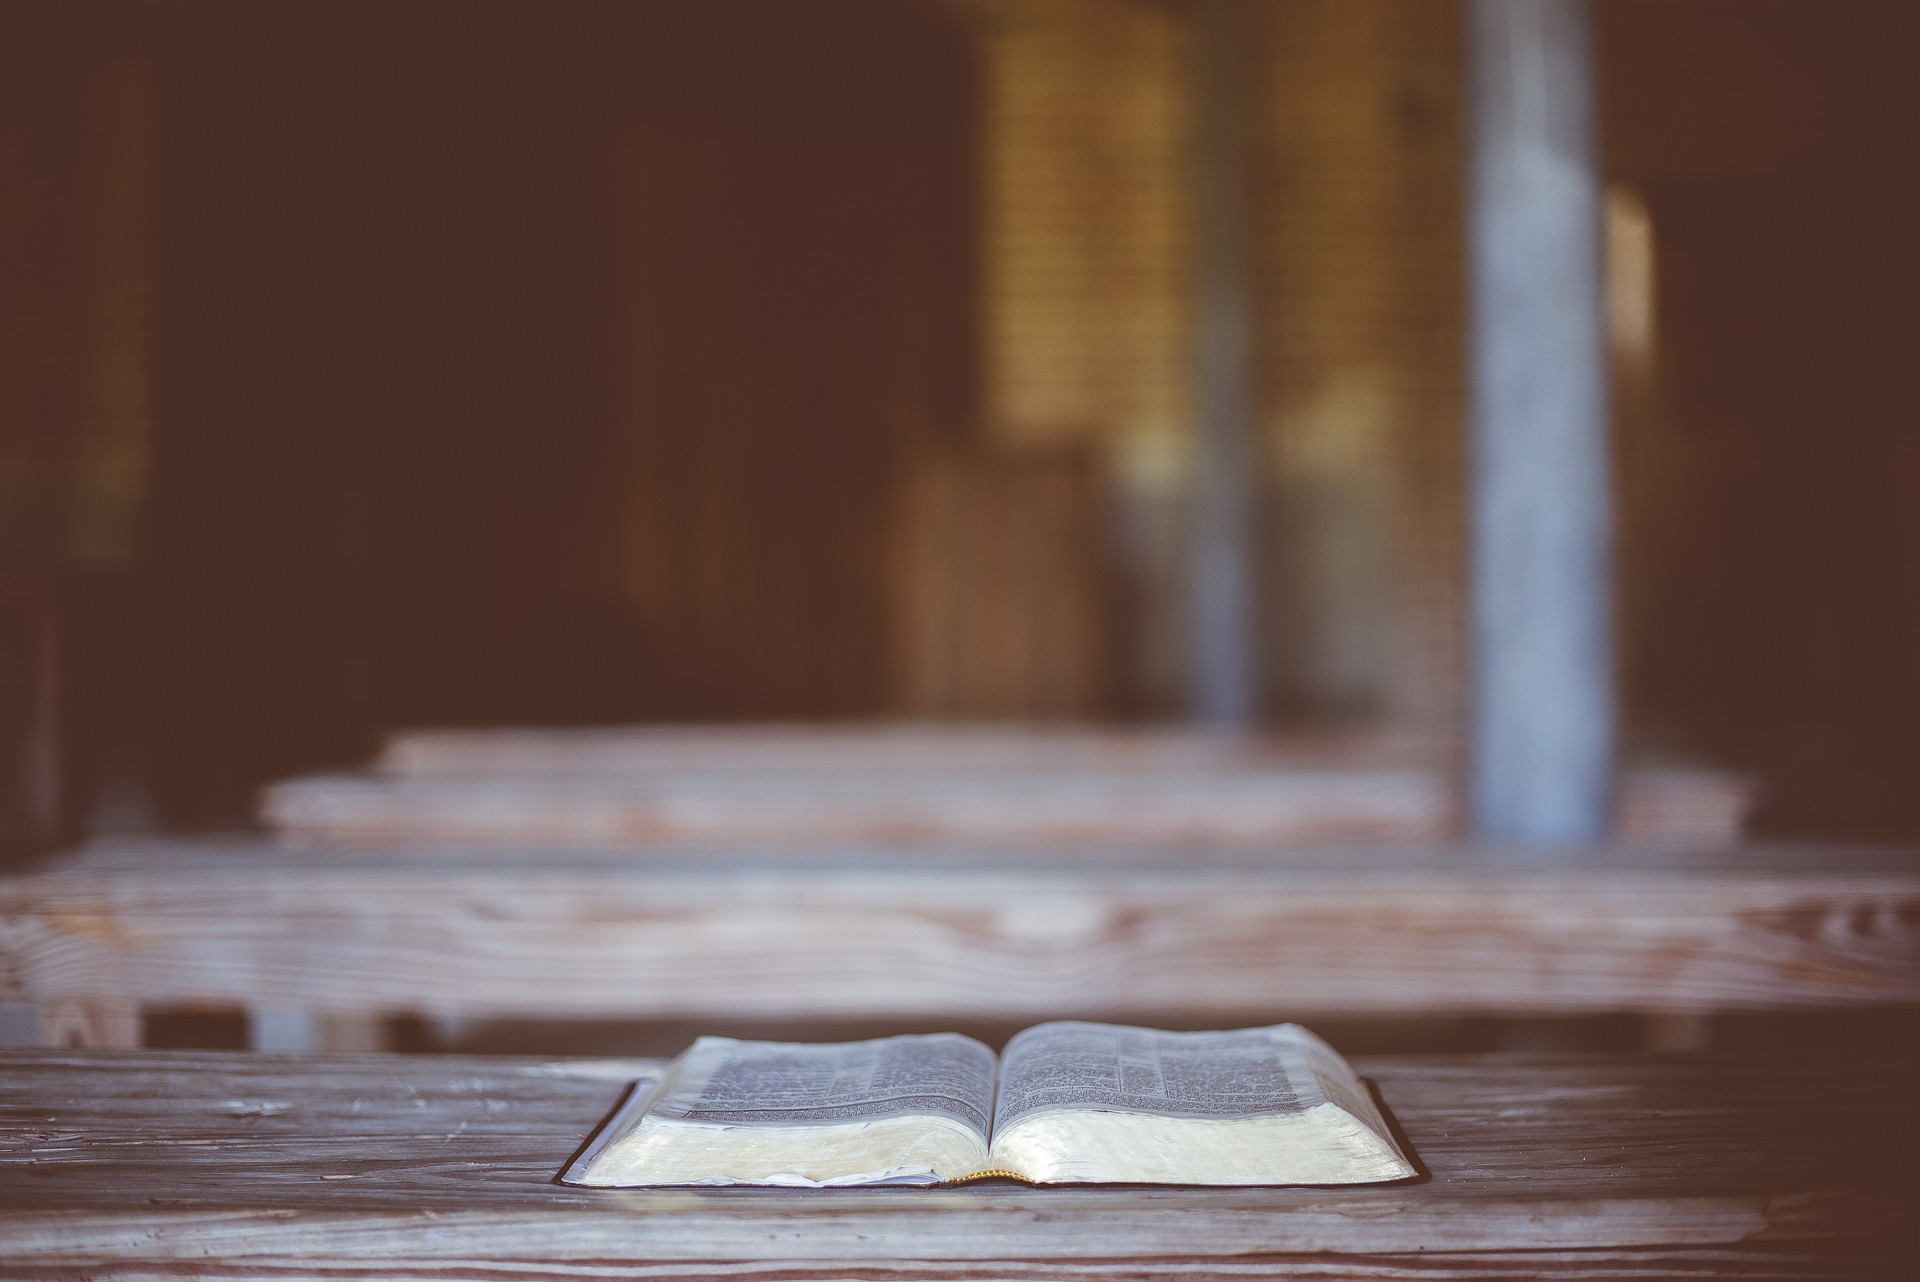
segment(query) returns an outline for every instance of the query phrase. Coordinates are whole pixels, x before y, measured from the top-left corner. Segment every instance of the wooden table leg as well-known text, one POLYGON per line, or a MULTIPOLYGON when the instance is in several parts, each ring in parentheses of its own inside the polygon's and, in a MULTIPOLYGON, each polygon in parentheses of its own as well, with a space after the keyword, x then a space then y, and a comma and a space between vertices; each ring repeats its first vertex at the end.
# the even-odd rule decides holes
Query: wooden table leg
POLYGON ((137 1003, 114 999, 59 998, 41 1003, 39 1007, 39 1037, 42 1045, 71 1048, 138 1048, 142 1041, 142 1021, 137 1003))
POLYGON ((324 1013, 301 1007, 257 1006, 249 1010, 249 1047, 254 1050, 293 1052, 339 1051, 339 1052, 386 1050, 385 1020, 379 1015, 331 1012, 324 1013))
POLYGON ((1646 1049, 1650 1051, 1698 1051, 1710 1048, 1712 1041, 1712 1021, 1709 1015, 1687 1012, 1648 1013, 1644 1018, 1646 1049))

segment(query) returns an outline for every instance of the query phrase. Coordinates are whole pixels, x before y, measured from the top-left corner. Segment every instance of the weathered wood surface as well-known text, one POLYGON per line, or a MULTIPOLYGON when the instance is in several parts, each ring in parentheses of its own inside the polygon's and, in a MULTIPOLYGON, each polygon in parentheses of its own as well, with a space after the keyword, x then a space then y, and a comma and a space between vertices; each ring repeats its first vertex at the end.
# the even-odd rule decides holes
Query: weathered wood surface
POLYGON ((666 769, 764 771, 939 769, 1065 767, 1134 769, 1239 765, 1428 765, 1444 759, 1450 745, 1440 737, 1408 734, 1238 734, 1183 727, 1096 727, 1074 722, 900 722, 665 724, 554 728, 523 727, 402 731, 390 735, 376 764, 381 773, 400 776, 524 773, 621 775, 666 769))
MULTIPOLYGON (((628 782, 597 780, 543 781, 517 777, 416 780, 349 774, 312 776, 281 782, 265 790, 260 813, 265 824, 290 838, 375 844, 430 841, 483 843, 696 841, 1097 842, 1116 839, 1179 842, 1379 843, 1452 840, 1461 830, 1459 801, 1449 778, 1436 771, 1315 768, 1282 772, 1243 769, 1130 776, 1090 771, 969 771, 883 779, 774 777, 749 782, 684 773, 628 782)), ((1621 775, 1613 831, 1626 840, 1730 842, 1742 832, 1749 790, 1727 776, 1705 771, 1631 770, 1621 775)))
POLYGON ((1223 769, 1135 772, 1076 769, 976 769, 874 774, 770 771, 758 776, 666 770, 627 780, 494 777, 400 779, 348 774, 311 776, 276 783, 264 791, 261 816, 272 828, 293 838, 379 843, 440 840, 473 842, 741 840, 750 841, 1097 841, 1119 837, 1167 840, 1383 841, 1444 838, 1455 826, 1452 789, 1438 773, 1407 769, 1223 769))
MULTIPOLYGON (((478 842, 735 840, 1376 842, 1446 840, 1461 828, 1456 748, 1444 738, 1376 735, 1250 736, 1167 729, 1100 730, 1068 725, 1010 727, 902 725, 679 727, 415 732, 396 736, 373 771, 284 780, 263 792, 261 813, 267 824, 292 837, 377 843, 428 840, 478 842)), ((1703 768, 1641 764, 1622 773, 1615 828, 1625 839, 1730 841, 1740 832, 1751 789, 1738 776, 1703 768)))
POLYGON ((455 848, 363 850, 204 840, 99 845, 0 879, 0 1001, 102 1001, 291 1007, 316 1012, 638 1018, 1087 1017, 1147 1021, 1166 1016, 1243 1021, 1309 1015, 1726 1011, 1920 1002, 1920 852, 1756 847, 1725 851, 1607 848, 1535 867, 1519 852, 1452 847, 1262 851, 1118 847, 1068 852, 1043 847, 976 850, 631 848, 472 853, 455 848))
POLYGON ((1805 1060, 1771 1064, 1719 1057, 1423 1057, 1359 1060, 1432 1178, 1416 1184, 1328 1189, 1056 1189, 611 1191, 568 1189, 549 1182, 645 1063, 380 1056, 8 1052, 0 1063, 0 1277, 179 1278, 671 1277, 724 1272, 722 1262, 757 1262, 757 1277, 1137 1277, 1850 1276, 1895 1262, 1896 1230, 1914 1202, 1912 1066, 1805 1060))

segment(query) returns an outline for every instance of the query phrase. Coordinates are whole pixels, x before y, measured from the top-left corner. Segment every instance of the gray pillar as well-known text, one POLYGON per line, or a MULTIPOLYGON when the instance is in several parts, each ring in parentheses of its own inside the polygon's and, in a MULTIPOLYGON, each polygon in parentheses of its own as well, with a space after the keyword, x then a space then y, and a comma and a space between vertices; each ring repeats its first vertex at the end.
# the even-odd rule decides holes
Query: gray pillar
POLYGON ((1194 72, 1194 358, 1192 388, 1198 432, 1192 505, 1190 603, 1191 698, 1196 719, 1225 729, 1248 727, 1258 715, 1258 693, 1255 609, 1254 513, 1259 463, 1253 424, 1253 307, 1243 133, 1243 52, 1245 36, 1240 0, 1202 0, 1196 19, 1194 72))
POLYGON ((1614 720, 1611 641, 1607 395, 1600 268, 1600 190, 1595 156, 1590 31, 1586 0, 1468 0, 1473 95, 1469 224, 1471 241, 1472 815, 1476 834, 1489 839, 1576 842, 1604 836, 1610 815, 1614 720))

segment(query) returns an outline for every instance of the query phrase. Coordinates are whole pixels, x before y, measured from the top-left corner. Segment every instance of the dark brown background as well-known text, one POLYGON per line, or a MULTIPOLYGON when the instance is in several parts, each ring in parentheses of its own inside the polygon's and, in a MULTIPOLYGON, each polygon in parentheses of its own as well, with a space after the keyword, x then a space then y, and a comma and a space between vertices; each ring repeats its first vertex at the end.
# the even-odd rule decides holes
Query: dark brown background
MULTIPOLYGON (((57 605, 70 740, 81 779, 134 771, 178 825, 236 821, 259 779, 366 752, 380 727, 410 723, 848 715, 885 708, 887 507, 914 452, 958 447, 979 430, 974 193, 980 67, 962 19, 932 2, 183 3, 5 5, 0 51, 0 317, 6 694, 19 708, 39 619, 57 605), (136 559, 95 565, 69 551, 67 466, 89 86, 127 62, 147 68, 153 91, 153 467, 136 559)), ((1660 236, 1662 397, 1682 444, 1655 475, 1625 458, 1622 501, 1659 487, 1681 517, 1655 534, 1624 526, 1626 696, 1632 725, 1762 772, 1761 830, 1875 836, 1920 834, 1912 727, 1920 710, 1915 335, 1914 6, 1865 0, 1743 0, 1736 21, 1718 0, 1598 0, 1608 171, 1644 192, 1660 236)))

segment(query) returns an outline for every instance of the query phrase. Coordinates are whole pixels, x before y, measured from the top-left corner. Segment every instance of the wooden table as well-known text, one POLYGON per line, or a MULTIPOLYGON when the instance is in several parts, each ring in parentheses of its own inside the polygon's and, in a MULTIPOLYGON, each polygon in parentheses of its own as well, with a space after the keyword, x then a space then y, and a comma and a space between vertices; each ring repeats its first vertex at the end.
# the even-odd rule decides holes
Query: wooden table
POLYGON ((0 1061, 0 1278, 625 1279, 742 1274, 758 1278, 1245 1278, 1812 1277, 1899 1276, 1916 1200, 1914 1064, 1766 1063, 1708 1057, 1483 1056, 1358 1059, 1432 1177, 1415 1184, 1337 1189, 1033 1189, 1004 1183, 953 1190, 588 1191, 549 1182, 644 1063, 147 1052, 7 1052, 0 1061))
POLYGON ((0 879, 0 1000, 39 1003, 49 1044, 136 1044, 140 1007, 183 1005, 485 1017, 1033 1020, 1073 1016, 1146 1023, 1168 1016, 1243 1024, 1285 1017, 1786 1010, 1920 1002, 1920 853, 1753 847, 1722 851, 1603 849, 1558 857, 1444 846, 1348 850, 1036 849, 341 849, 208 840, 100 845, 0 879))

